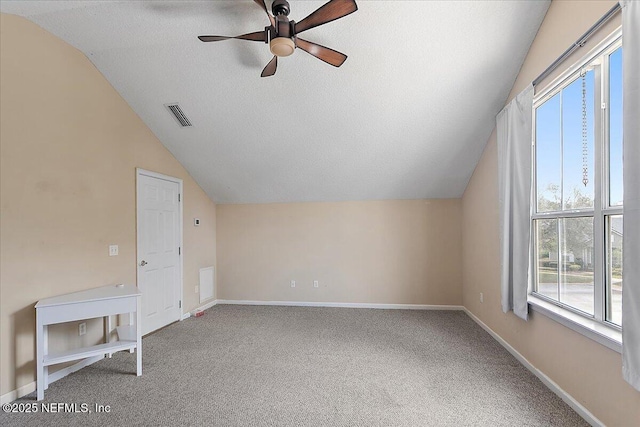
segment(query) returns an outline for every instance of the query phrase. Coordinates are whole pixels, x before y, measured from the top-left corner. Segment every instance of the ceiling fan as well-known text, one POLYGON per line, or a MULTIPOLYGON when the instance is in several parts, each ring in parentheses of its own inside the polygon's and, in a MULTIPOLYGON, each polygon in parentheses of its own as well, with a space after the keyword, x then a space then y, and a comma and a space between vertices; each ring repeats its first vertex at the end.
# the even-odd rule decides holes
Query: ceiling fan
POLYGON ((340 67, 348 57, 339 52, 321 45, 300 38, 296 35, 302 32, 338 19, 357 11, 357 6, 355 0, 331 0, 319 8, 301 21, 297 22, 287 19, 291 9, 287 0, 274 0, 272 4, 272 16, 268 11, 264 0, 254 0, 267 14, 271 24, 263 30, 236 36, 225 36, 205 35, 197 37, 204 42, 212 42, 233 39, 237 39, 263 42, 270 45, 270 50, 274 55, 273 59, 268 63, 261 73, 261 77, 273 76, 277 70, 277 58, 292 55, 296 47, 305 51, 323 61, 336 67, 340 67))

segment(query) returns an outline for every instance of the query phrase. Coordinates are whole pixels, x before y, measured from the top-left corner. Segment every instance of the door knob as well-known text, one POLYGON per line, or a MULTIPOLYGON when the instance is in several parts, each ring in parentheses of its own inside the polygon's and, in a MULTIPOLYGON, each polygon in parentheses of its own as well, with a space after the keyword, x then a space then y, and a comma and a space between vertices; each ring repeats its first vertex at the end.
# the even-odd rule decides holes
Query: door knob
POLYGON ((140 262, 140 266, 144 266, 148 264, 145 260, 143 260, 140 262))

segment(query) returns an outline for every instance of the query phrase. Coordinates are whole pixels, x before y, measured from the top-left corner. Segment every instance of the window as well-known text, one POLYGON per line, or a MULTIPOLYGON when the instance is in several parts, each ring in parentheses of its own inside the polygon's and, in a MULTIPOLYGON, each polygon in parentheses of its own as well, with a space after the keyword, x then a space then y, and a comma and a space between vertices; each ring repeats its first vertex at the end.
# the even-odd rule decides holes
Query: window
POLYGON ((535 296, 578 314, 615 328, 621 327, 621 302, 623 285, 622 244, 623 239, 622 136, 622 48, 619 30, 534 98, 534 190, 535 200, 532 204, 532 231, 534 284, 532 291, 535 296))

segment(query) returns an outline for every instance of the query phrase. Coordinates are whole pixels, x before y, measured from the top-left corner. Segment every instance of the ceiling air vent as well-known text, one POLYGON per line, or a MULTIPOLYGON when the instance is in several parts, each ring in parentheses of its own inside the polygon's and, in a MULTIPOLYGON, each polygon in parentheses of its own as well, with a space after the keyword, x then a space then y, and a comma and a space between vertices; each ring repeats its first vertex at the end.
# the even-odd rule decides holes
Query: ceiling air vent
POLYGON ((193 125, 176 102, 172 104, 165 105, 173 115, 178 122, 182 127, 190 127, 193 125))

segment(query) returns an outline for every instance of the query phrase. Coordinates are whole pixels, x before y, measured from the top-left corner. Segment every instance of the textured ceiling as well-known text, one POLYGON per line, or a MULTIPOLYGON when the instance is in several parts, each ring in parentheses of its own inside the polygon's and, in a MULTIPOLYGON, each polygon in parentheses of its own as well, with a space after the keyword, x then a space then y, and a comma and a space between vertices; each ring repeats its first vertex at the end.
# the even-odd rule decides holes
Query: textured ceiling
MULTIPOLYGON (((550 2, 544 1, 359 1, 357 13, 305 32, 305 38, 348 54, 349 58, 341 68, 334 68, 297 49, 293 56, 280 59, 276 76, 260 79, 261 70, 272 57, 266 44, 236 40, 204 44, 195 37, 205 34, 235 35, 261 30, 269 23, 263 11, 251 0, 195 2, 169 1, 141 2, 1 1, 0 11, 24 16, 83 51, 162 142, 168 148, 216 203, 243 203, 461 197, 501 109, 550 2), (181 129, 163 105, 177 101, 195 126, 181 129)), ((325 2, 291 0, 291 19, 299 21, 325 2)))

